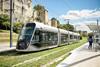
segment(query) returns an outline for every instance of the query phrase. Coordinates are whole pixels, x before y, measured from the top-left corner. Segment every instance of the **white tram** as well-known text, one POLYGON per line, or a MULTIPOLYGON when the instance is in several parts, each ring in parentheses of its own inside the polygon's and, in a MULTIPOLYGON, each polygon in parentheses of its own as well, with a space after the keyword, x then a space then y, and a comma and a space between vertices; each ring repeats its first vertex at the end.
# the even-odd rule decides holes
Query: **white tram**
POLYGON ((57 28, 42 24, 43 23, 33 22, 35 23, 32 22, 30 23, 26 23, 23 27, 19 35, 16 48, 16 51, 26 52, 33 51, 37 51, 50 48, 56 47, 61 45, 62 44, 67 44, 67 43, 76 41, 80 39, 80 35, 77 33, 72 32, 57 28))

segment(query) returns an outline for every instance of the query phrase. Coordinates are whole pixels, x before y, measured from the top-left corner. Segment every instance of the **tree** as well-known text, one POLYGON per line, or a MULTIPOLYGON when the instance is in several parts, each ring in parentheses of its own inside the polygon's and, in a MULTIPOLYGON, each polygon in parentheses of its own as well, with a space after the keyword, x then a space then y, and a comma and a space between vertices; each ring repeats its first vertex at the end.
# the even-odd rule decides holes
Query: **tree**
POLYGON ((61 21, 57 20, 57 28, 60 28, 60 22, 61 21))
POLYGON ((63 24, 62 27, 63 29, 71 31, 74 31, 74 29, 73 25, 67 24, 63 24))
POLYGON ((5 30, 9 30, 10 28, 10 23, 8 22, 3 22, 2 25, 3 25, 5 30))
POLYGON ((9 20, 9 16, 5 14, 0 14, 0 29, 8 29, 10 25, 9 20))
POLYGON ((53 17, 53 18, 50 19, 52 20, 57 20, 57 19, 53 17))
POLYGON ((92 33, 88 33, 88 36, 92 36, 95 35, 91 32, 92 33))
POLYGON ((33 9, 40 12, 45 10, 44 6, 43 6, 39 4, 35 5, 33 9))
POLYGON ((4 14, 0 14, 0 24, 2 24, 4 22, 8 22, 10 18, 9 17, 8 15, 4 14))
POLYGON ((15 24, 14 22, 14 26, 13 30, 15 33, 19 33, 19 32, 22 27, 23 23, 19 22, 16 22, 15 24))

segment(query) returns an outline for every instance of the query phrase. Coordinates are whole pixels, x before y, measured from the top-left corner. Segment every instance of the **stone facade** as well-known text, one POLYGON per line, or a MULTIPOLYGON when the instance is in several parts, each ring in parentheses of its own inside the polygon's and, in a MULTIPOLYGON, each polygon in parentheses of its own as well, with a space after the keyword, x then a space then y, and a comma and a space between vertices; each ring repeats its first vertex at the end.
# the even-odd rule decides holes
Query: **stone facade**
MULTIPOLYGON (((13 2, 13 21, 16 22, 25 22, 30 21, 30 18, 32 18, 33 9, 32 8, 32 0, 12 0, 13 2)), ((9 15, 10 10, 8 9, 10 9, 9 5, 10 7, 10 0, 0 0, 0 13, 7 14, 9 15)))
POLYGON ((9 0, 0 0, 0 14, 8 14, 9 16, 9 14, 10 4, 9 6, 10 2, 9 0))
POLYGON ((57 27, 58 24, 56 19, 53 19, 49 20, 48 15, 48 11, 46 10, 40 12, 35 10, 33 12, 33 21, 37 21, 50 26, 57 27))
POLYGON ((35 10, 33 12, 33 21, 38 21, 45 24, 48 24, 48 11, 46 10, 40 12, 35 10))
POLYGON ((56 27, 57 27, 58 23, 57 25, 57 20, 55 19, 51 19, 51 26, 56 27))

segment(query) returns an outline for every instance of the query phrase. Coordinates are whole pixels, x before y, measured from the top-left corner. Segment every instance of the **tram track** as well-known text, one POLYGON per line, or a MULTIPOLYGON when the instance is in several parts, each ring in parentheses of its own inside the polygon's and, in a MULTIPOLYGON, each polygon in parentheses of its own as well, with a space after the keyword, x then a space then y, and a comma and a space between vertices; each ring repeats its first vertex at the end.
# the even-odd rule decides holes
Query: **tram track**
POLYGON ((52 53, 47 54, 34 58, 30 59, 20 63, 14 65, 11 67, 15 67, 23 64, 29 63, 35 61, 37 61, 42 58, 42 59, 49 55, 62 51, 66 49, 65 47, 64 49, 56 51, 50 52, 52 53))
MULTIPOLYGON (((73 50, 71 49, 77 47, 77 44, 76 47, 74 43, 73 45, 68 45, 55 48, 50 49, 48 50, 44 50, 36 52, 24 53, 20 53, 16 51, 12 51, 8 52, 0 53, 0 67, 16 67, 14 66, 19 67, 23 67, 21 66, 25 67, 29 67, 33 65, 33 66, 38 67, 43 66, 41 65, 48 66, 52 64, 54 63, 47 64, 50 62, 54 61, 55 64, 55 60, 52 60, 59 57, 67 52, 70 52, 68 51, 73 50), (41 66, 36 66, 39 65, 41 66)), ((80 44, 79 42, 78 44, 80 44)))
POLYGON ((38 51, 38 52, 31 52, 31 53, 21 53, 21 52, 17 52, 17 51, 8 51, 8 52, 3 52, 3 53, 0 53, 0 60, 2 60, 2 61, 0 61, 1 64, 0 64, 0 67, 2 65, 6 66, 3 63, 5 63, 6 64, 6 62, 7 62, 7 66, 10 66, 11 67, 12 65, 18 64, 18 63, 23 62, 33 58, 34 57, 36 60, 38 56, 38 59, 40 59, 42 55, 42 57, 44 56, 45 58, 46 54, 51 53, 57 50, 61 49, 67 46, 62 46, 62 47, 54 48, 49 50, 43 50, 43 51, 41 51, 40 52, 38 51), (12 61, 14 61, 12 62, 12 61), (10 63, 8 64, 8 63, 10 63), (3 58, 4 58, 4 59, 3 58), (24 58, 25 58, 25 59, 24 58), (2 59, 3 59, 3 60, 2 59), (10 61, 9 61, 10 60, 10 61), (8 61, 8 62, 7 61, 8 61), (9 65, 10 64, 10 65, 9 65))

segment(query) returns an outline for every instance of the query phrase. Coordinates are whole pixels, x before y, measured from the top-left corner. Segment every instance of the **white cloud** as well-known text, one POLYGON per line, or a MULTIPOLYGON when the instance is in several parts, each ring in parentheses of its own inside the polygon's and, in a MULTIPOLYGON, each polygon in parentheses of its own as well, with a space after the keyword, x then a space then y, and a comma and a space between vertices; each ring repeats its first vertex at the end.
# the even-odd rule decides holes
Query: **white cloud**
POLYGON ((62 15, 60 17, 61 19, 65 19, 78 20, 82 19, 86 18, 84 19, 96 18, 100 17, 100 10, 95 10, 97 9, 93 10, 84 9, 82 10, 71 10, 66 13, 68 14, 62 15))

